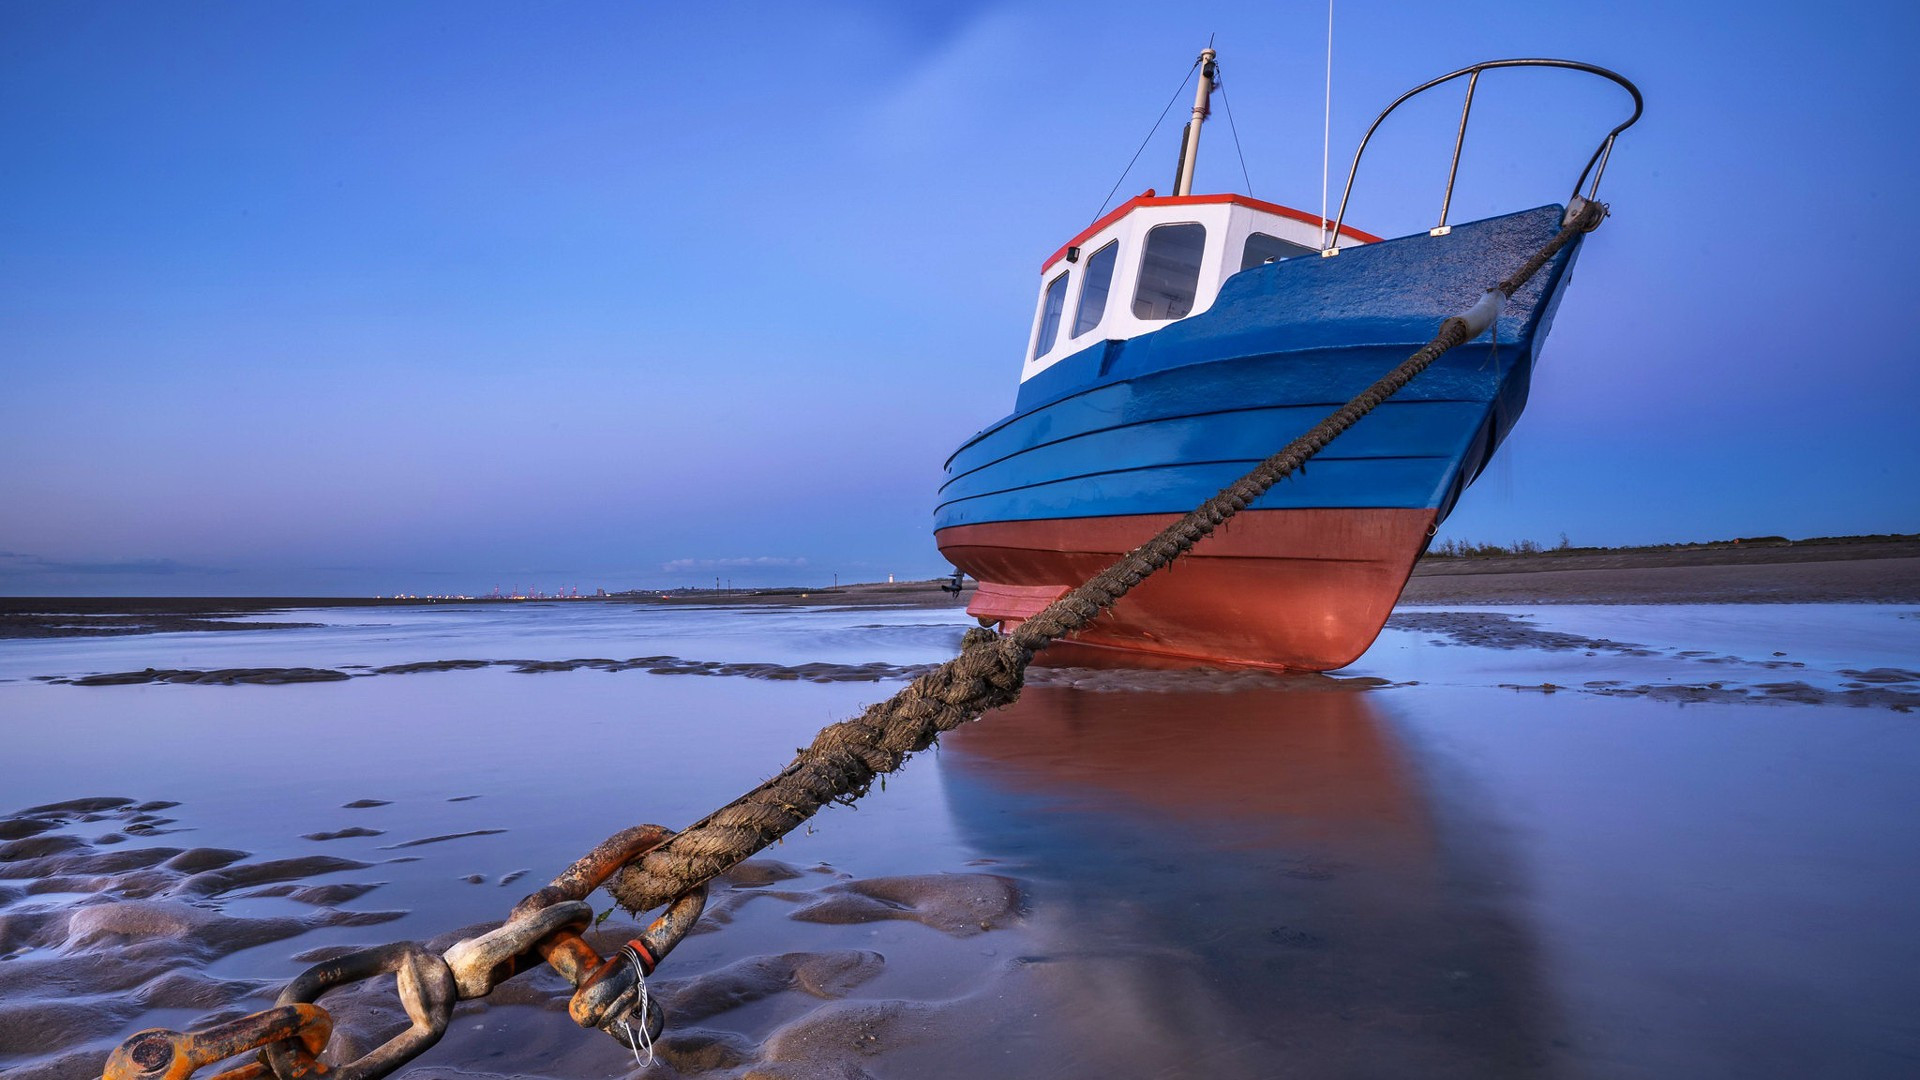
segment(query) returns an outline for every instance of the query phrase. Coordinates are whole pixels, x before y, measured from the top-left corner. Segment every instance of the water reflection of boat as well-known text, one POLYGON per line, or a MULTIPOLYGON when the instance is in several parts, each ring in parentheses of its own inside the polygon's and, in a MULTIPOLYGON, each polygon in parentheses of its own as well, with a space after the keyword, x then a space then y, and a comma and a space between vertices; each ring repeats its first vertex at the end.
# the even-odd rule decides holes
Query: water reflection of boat
POLYGON ((1211 676, 1093 676, 1158 681, 1163 689, 1118 691, 1037 684, 989 723, 969 726, 943 739, 942 775, 955 825, 969 843, 1031 885, 1034 932, 1046 946, 1023 966, 1046 1030, 1002 1032, 1023 1047, 1008 1075, 1404 1076, 1550 1075, 1557 1070, 1553 1014, 1540 988, 1533 945, 1494 897, 1505 893, 1500 853, 1482 834, 1449 826, 1369 693, 1323 675, 1256 685, 1211 676))
MULTIPOLYGON (((1436 229, 1386 241, 1343 225, 1300 211, 1236 194, 1191 194, 1194 160, 1216 70, 1210 48, 1195 62, 1201 76, 1172 196, 1141 195, 1096 221, 1047 259, 1013 412, 970 438, 950 457, 935 516, 936 539, 947 558, 981 583, 968 610, 984 621, 1014 626, 1146 540, 1307 430, 1425 344, 1444 320, 1467 310, 1568 223, 1572 211, 1556 204, 1449 226, 1452 173, 1436 229)), ((1291 478, 1269 491, 1182 561, 1179 573, 1156 575, 1078 636, 1084 642, 1131 651, 1308 670, 1328 670, 1353 662, 1374 639, 1438 524, 1487 463, 1525 406, 1532 369, 1581 243, 1577 235, 1503 305, 1488 336, 1454 349, 1291 478)), ((1562 67, 1603 75, 1634 94, 1634 116, 1607 134, 1574 185, 1570 207, 1594 198, 1614 138, 1639 115, 1639 92, 1612 72, 1567 60, 1492 61, 1441 77, 1401 98, 1465 76, 1468 111, 1482 71, 1511 67, 1562 67)), ((1456 171, 1469 112, 1463 110, 1453 157, 1456 171)))

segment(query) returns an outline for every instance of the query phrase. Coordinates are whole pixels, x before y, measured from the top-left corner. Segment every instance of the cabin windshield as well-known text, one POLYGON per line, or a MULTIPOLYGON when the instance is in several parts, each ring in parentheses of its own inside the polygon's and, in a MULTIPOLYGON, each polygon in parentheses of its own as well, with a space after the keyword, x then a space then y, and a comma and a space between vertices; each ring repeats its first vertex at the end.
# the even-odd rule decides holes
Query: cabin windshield
POLYGON ((1045 354, 1051 350, 1055 341, 1063 312, 1069 273, 1063 272, 1050 283, 1043 298, 1041 317, 1032 356, 1037 357, 1045 354))
POLYGON ((1117 240, 1104 246, 1088 260, 1078 302, 1071 336, 1076 338, 1097 327, 1104 315, 1119 246, 1117 240))
POLYGON ((1179 319, 1190 313, 1196 296, 1205 244, 1205 228, 1197 222, 1156 226, 1148 232, 1132 311, 1137 318, 1151 320, 1179 319))

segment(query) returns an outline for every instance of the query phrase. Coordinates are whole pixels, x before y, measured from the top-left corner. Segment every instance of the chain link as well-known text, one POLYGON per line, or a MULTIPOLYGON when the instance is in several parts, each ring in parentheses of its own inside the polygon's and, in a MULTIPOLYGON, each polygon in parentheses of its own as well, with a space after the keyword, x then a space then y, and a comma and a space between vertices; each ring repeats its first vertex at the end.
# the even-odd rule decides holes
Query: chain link
POLYGON ((664 1030, 665 1012, 645 994, 643 978, 690 932, 705 908, 705 884, 676 899, 655 921, 611 957, 603 959, 581 936, 594 919, 587 898, 618 870, 673 837, 671 829, 644 824, 615 834, 563 871, 551 884, 521 900, 499 928, 458 942, 438 956, 417 942, 400 942, 356 952, 312 966, 283 988, 274 1008, 191 1033, 152 1028, 135 1034, 113 1051, 101 1080, 187 1080, 196 1070, 256 1049, 259 1059, 216 1074, 206 1080, 295 1080, 323 1076, 330 1080, 376 1080, 401 1067, 440 1041, 458 1002, 487 996, 500 984, 544 960, 576 988, 568 1012, 581 1026, 601 1029, 625 1046, 650 1043, 664 1030), (335 1026, 331 1014, 316 1001, 329 991, 388 974, 395 975, 397 993, 412 1026, 364 1056, 333 1067, 318 1062, 335 1026))
POLYGON ((293 1080, 323 1071, 333 1080, 367 1080, 383 1077, 431 1047, 445 1034, 457 995, 453 974, 445 960, 414 942, 400 942, 352 953, 308 969, 281 991, 276 1005, 313 1004, 326 991, 386 974, 396 974, 398 996, 412 1024, 407 1029, 359 1059, 323 1070, 317 1067, 316 1054, 299 1043, 285 1040, 268 1045, 262 1053, 279 1080, 293 1080))
POLYGON ((501 983, 530 966, 528 959, 538 962, 537 948, 542 941, 564 929, 577 933, 591 923, 593 912, 589 903, 570 901, 535 911, 529 915, 513 918, 492 932, 454 944, 443 956, 452 971, 462 1001, 487 996, 501 983))

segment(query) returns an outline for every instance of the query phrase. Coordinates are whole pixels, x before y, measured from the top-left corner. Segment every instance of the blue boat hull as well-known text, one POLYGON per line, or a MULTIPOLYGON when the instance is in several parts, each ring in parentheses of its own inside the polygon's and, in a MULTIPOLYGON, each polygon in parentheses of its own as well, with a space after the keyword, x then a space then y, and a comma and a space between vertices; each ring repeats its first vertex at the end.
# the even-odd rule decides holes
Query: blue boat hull
MULTIPOLYGON (((972 610, 984 619, 1011 624, 1078 580, 1089 556, 1119 555, 1172 515, 1183 514, 1312 426, 1430 340, 1441 321, 1466 309, 1558 231, 1563 211, 1551 206, 1453 227, 1445 236, 1420 235, 1347 249, 1336 258, 1297 258, 1250 269, 1230 278, 1209 310, 1138 338, 1104 342, 1067 357, 1023 383, 1014 413, 968 440, 950 459, 936 515, 936 537, 951 560, 983 583, 972 610)), ((1184 590, 1156 589, 1156 602, 1117 611, 1081 636, 1083 641, 1205 659, 1323 669, 1348 663, 1371 643, 1428 537, 1490 458, 1525 406, 1531 369, 1578 250, 1578 238, 1510 299, 1491 333, 1452 351, 1248 510, 1264 545, 1235 553, 1223 579, 1184 590), (1264 594, 1253 618, 1264 625, 1349 623, 1338 644, 1320 643, 1314 656, 1274 644, 1275 632, 1194 635, 1236 578, 1264 594), (1350 533, 1348 551, 1329 551, 1314 537, 1331 529, 1350 533), (1254 564, 1263 559, 1294 564, 1275 585, 1254 564), (1339 565, 1326 588, 1310 588, 1311 571, 1320 565, 1339 565), (1363 596, 1350 570, 1372 564, 1363 596)), ((1210 538, 1168 576, 1193 578, 1184 567, 1204 563, 1219 542, 1210 538)))

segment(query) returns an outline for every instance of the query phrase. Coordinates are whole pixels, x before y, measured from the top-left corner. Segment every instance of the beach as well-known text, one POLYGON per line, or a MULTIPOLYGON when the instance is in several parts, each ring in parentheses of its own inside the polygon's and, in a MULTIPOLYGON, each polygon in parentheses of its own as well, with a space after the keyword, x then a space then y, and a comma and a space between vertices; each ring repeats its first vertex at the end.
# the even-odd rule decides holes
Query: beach
MULTIPOLYGON (((1020 701, 944 737, 853 807, 835 807, 714 885, 704 920, 648 981, 668 1024, 652 1050, 574 1026, 558 975, 530 971, 457 1008, 446 1038, 397 1075, 416 1077, 1460 1076, 1901 1076, 1920 1053, 1920 794, 1920 609, 1911 550, 1868 557, 1709 556, 1716 561, 1428 560, 1374 649, 1333 675, 1109 668, 1069 650, 1032 672, 1020 701)), ((847 717, 953 653, 970 618, 932 582, 761 600, 370 605, 214 601, 80 605, 9 599, 11 625, 112 631, 21 634, 0 642, 0 735, 8 749, 0 819, 0 1072, 33 1080, 94 1076, 114 1043, 143 1027, 191 1028, 260 1009, 301 969, 355 948, 411 939, 437 951, 482 931, 599 840, 631 824, 691 822, 776 770, 823 725, 847 717)), ((328 995, 339 1053, 362 1053, 405 1024, 388 979, 328 995)), ((616 910, 588 938, 607 955, 639 927, 616 910)))
POLYGON ((1550 553, 1507 557, 1425 558, 1418 564, 1401 604, 1562 604, 1839 603, 1920 603, 1920 541, 1902 538, 1843 542, 1731 544, 1620 551, 1550 553))

